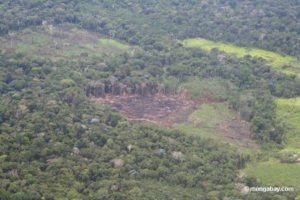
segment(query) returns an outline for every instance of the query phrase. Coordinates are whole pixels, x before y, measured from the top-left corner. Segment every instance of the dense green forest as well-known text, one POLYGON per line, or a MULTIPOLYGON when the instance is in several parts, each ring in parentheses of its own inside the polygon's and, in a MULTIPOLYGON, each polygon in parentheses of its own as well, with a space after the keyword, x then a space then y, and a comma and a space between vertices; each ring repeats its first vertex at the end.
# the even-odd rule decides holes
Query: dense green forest
POLYGON ((263 185, 260 181, 251 176, 240 176, 240 170, 244 169, 247 163, 265 156, 248 154, 236 146, 196 135, 188 135, 179 130, 143 123, 135 123, 128 120, 115 109, 108 106, 91 103, 85 89, 93 84, 113 79, 125 85, 136 85, 144 83, 163 84, 168 90, 177 92, 186 85, 192 85, 187 91, 195 98, 208 98, 207 92, 193 85, 192 80, 198 79, 211 84, 209 100, 224 103, 243 120, 250 125, 253 140, 263 149, 279 149, 285 145, 288 127, 277 114, 276 98, 290 98, 300 96, 300 81, 297 75, 284 73, 274 69, 265 59, 251 56, 236 57, 215 48, 208 52, 200 48, 187 48, 182 44, 183 39, 200 37, 215 41, 229 42, 249 48, 254 47, 300 58, 300 5, 299 1, 243 0, 182 1, 176 0, 129 0, 125 1, 91 0, 84 1, 70 0, 49 1, 45 0, 9 1, 0 1, 0 46, 0 199, 152 199, 295 199, 299 192, 281 193, 243 193, 237 185, 248 187, 263 185))
POLYGON ((64 1, 66 0, 54 1, 41 0, 39 1, 3 1, 1 8, 1 22, 0 27, 1 33, 8 33, 29 26, 41 25, 44 19, 55 24, 66 22, 79 24, 85 28, 123 39, 131 43, 140 44, 147 47, 161 48, 161 41, 157 38, 176 38, 203 37, 208 39, 232 42, 246 46, 263 48, 299 57, 300 53, 299 34, 300 29, 299 18, 300 9, 299 2, 295 0, 286 1, 282 0, 275 2, 271 0, 258 1, 246 0, 240 1, 236 0, 190 1, 169 1, 151 0, 114 1, 102 0, 96 1, 92 0, 84 1, 64 1))

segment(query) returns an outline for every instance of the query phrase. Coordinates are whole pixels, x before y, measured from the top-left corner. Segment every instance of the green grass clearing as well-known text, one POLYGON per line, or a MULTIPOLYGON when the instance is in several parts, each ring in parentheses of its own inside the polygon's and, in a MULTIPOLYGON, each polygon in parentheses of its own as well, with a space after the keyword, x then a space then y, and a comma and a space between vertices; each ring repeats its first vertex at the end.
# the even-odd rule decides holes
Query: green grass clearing
POLYGON ((13 35, 0 38, 0 41, 2 45, 2 50, 8 53, 20 53, 34 57, 39 57, 50 58, 55 60, 60 59, 86 59, 86 57, 93 57, 114 56, 128 51, 132 52, 136 48, 112 39, 103 38, 99 35, 70 25, 66 25, 62 27, 50 27, 52 26, 39 27, 36 29, 26 29, 13 35))
POLYGON ((122 50, 128 50, 130 47, 129 46, 115 40, 111 39, 107 39, 101 38, 103 39, 99 39, 98 42, 99 45, 110 47, 114 47, 122 50))
POLYGON ((256 177, 263 184, 267 186, 291 186, 296 187, 296 191, 300 189, 300 164, 291 164, 281 163, 278 161, 274 159, 266 162, 253 163, 249 164, 246 168, 245 171, 248 176, 256 177))
POLYGON ((273 67, 278 70, 287 74, 293 74, 297 75, 300 74, 300 63, 298 59, 294 57, 290 56, 281 55, 281 54, 270 51, 265 50, 256 48, 253 48, 239 47, 235 45, 221 42, 215 42, 201 38, 190 38, 192 39, 187 39, 183 41, 183 45, 186 47, 193 48, 200 48, 206 51, 210 51, 215 48, 219 49, 219 50, 229 54, 232 54, 240 58, 249 55, 253 57, 263 58, 264 59, 273 67))
POLYGON ((217 140, 232 145, 236 147, 240 150, 244 152, 250 152, 258 150, 258 146, 250 139, 239 135, 242 130, 250 128, 241 126, 237 128, 232 128, 233 125, 242 123, 238 119, 238 114, 228 108, 228 105, 225 103, 211 103, 201 105, 198 109, 191 114, 188 119, 187 122, 176 125, 175 128, 181 131, 186 134, 206 138, 216 139, 217 140))
POLYGON ((236 89, 234 85, 228 81, 220 78, 214 78, 204 79, 192 78, 187 82, 181 85, 179 89, 180 90, 187 90, 193 99, 194 98, 206 98, 223 101, 221 100, 226 100, 232 93, 236 89))
POLYGON ((211 104, 204 104, 202 105, 195 111, 190 115, 186 123, 179 124, 175 127, 177 128, 185 133, 192 135, 196 135, 201 136, 207 138, 218 138, 217 134, 216 136, 217 130, 217 125, 226 120, 229 118, 234 118, 234 114, 228 109, 226 104, 220 103, 215 103, 211 104))
POLYGON ((190 114, 189 120, 194 126, 198 127, 202 127, 211 129, 216 127, 219 124, 229 119, 234 119, 234 113, 228 109, 227 105, 223 103, 216 103, 212 104, 205 104, 203 105, 191 115, 190 114))
MULTIPOLYGON (((277 106, 277 114, 280 119, 287 125, 288 129, 286 134, 287 142, 287 143, 285 147, 282 151, 289 152, 294 152, 299 154, 300 157, 300 97, 296 98, 288 99, 278 99, 276 100, 277 106)), ((300 175, 299 178, 300 180, 300 175)))

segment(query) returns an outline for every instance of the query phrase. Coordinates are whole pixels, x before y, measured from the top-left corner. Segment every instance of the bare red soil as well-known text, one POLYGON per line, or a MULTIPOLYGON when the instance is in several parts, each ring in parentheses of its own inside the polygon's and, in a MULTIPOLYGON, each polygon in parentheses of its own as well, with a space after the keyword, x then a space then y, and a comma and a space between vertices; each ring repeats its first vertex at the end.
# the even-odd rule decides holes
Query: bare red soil
MULTIPOLYGON (((144 96, 137 94, 128 94, 120 95, 106 94, 105 97, 90 97, 91 101, 97 104, 108 105, 116 109, 126 118, 130 121, 151 123, 165 127, 172 128, 174 125, 187 122, 188 118, 197 108, 203 104, 216 102, 211 99, 204 99, 192 100, 185 94, 180 94, 166 95, 158 93, 153 95, 144 96)), ((229 142, 235 144, 240 147, 247 148, 257 148, 257 146, 251 138, 250 123, 243 121, 238 115, 237 118, 226 120, 218 125, 215 129, 215 134, 218 134, 229 142)))
POLYGON ((211 102, 207 99, 193 100, 187 98, 183 95, 175 94, 177 95, 167 95, 157 94, 149 96, 133 95, 119 95, 117 96, 109 94, 102 98, 96 98, 92 97, 91 100, 96 103, 101 104, 109 105, 116 109, 130 121, 140 121, 149 122, 169 127, 172 127, 173 124, 184 122, 193 111, 201 104, 211 102))

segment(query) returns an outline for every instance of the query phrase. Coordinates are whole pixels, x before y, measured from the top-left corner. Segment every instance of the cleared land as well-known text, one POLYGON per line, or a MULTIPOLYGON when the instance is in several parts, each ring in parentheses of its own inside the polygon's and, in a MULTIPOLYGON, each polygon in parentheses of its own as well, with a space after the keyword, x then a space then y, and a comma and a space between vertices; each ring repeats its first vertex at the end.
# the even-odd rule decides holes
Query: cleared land
POLYGON ((240 118, 239 114, 229 108, 226 100, 236 88, 228 82, 222 79, 217 78, 201 79, 195 77, 180 86, 176 94, 164 94, 158 93, 154 95, 150 95, 130 94, 117 95, 107 94, 105 97, 91 98, 92 102, 102 105, 109 105, 117 110, 130 121, 151 123, 162 126, 180 130, 185 134, 215 139, 236 146, 243 152, 250 151, 257 151, 259 148, 251 138, 250 124, 240 118))
POLYGON ((286 99, 277 99, 277 114, 280 119, 286 124, 288 129, 287 132, 287 144, 283 150, 281 151, 288 152, 293 152, 299 154, 299 158, 300 156, 300 97, 296 98, 286 99))
POLYGON ((210 51, 215 48, 226 53, 234 55, 240 58, 249 55, 253 57, 262 58, 266 60, 269 64, 271 66, 280 71, 284 73, 298 75, 300 72, 300 63, 298 59, 294 57, 290 56, 281 55, 281 54, 270 51, 265 50, 256 48, 253 48, 239 47, 232 44, 225 43, 221 42, 216 42, 208 40, 201 38, 190 38, 192 39, 187 39, 183 41, 183 45, 186 47, 193 48, 200 48, 206 51, 210 51))
POLYGON ((121 112, 128 120, 133 121, 148 122, 168 127, 172 127, 174 124, 179 123, 185 122, 189 115, 200 105, 207 102, 207 99, 191 100, 187 99, 181 95, 167 95, 158 94, 149 96, 133 95, 107 95, 103 98, 91 98, 92 101, 99 104, 109 105, 121 112))
POLYGON ((207 98, 214 99, 220 101, 226 100, 230 95, 231 95, 232 91, 236 89, 235 86, 228 81, 218 78, 214 78, 200 79, 196 77, 192 78, 188 81, 180 86, 179 90, 186 90, 190 94, 191 98, 207 98))
POLYGON ((299 176, 300 168, 300 164, 293 164, 281 163, 277 160, 273 159, 270 160, 265 162, 253 163, 247 166, 245 170, 246 174, 257 178, 263 185, 270 186, 290 186, 295 187, 296 191, 299 191, 300 187, 300 181, 299 176))
POLYGON ((32 57, 40 57, 49 58, 54 60, 63 59, 85 59, 88 57, 95 57, 112 56, 123 53, 127 51, 133 51, 134 48, 115 40, 102 37, 98 34, 81 29, 74 26, 68 25, 62 27, 58 26, 45 25, 33 30, 31 29, 26 29, 15 34, 11 34, 0 39, 2 50, 8 53, 14 54, 19 53, 31 56, 32 57))
POLYGON ((114 95, 110 94, 99 98, 92 97, 91 101, 97 104, 111 106, 117 110, 130 121, 152 123, 160 126, 177 129, 182 131, 186 134, 208 138, 218 139, 222 138, 222 141, 237 146, 241 151, 256 150, 259 148, 251 138, 250 124, 240 119, 237 113, 229 109, 227 103, 217 103, 217 100, 203 96, 196 98, 191 98, 184 93, 178 93, 180 94, 166 95, 158 94, 146 96, 136 95, 114 95))
POLYGON ((177 125, 176 128, 182 131, 187 134, 196 135, 207 138, 212 138, 220 140, 220 138, 225 142, 237 146, 241 150, 245 152, 250 151, 248 150, 254 151, 259 148, 251 138, 250 124, 240 119, 237 113, 229 109, 227 103, 213 103, 202 105, 189 116, 187 122, 183 123, 177 125))

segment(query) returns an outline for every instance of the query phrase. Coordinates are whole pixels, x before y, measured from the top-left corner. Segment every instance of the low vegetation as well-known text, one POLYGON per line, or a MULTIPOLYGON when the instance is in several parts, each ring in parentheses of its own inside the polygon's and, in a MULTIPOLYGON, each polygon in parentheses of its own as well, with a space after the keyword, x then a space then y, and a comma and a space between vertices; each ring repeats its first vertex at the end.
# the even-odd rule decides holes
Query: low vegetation
POLYGON ((104 38, 99 35, 68 24, 63 26, 58 26, 48 25, 40 26, 33 30, 29 29, 26 29, 20 32, 7 36, 1 39, 2 47, 2 51, 12 54, 22 54, 37 58, 41 57, 45 58, 49 58, 53 60, 66 59, 82 60, 87 59, 87 57, 95 58, 110 57, 122 54, 123 53, 133 51, 134 49, 127 45, 112 39, 104 38))
POLYGON ((186 90, 191 97, 195 99, 200 98, 206 98, 215 101, 224 101, 229 99, 237 90, 237 89, 234 84, 233 84, 229 81, 223 79, 217 78, 200 79, 196 78, 191 78, 191 79, 187 81, 180 86, 179 90, 186 90))
POLYGON ((232 145, 237 148, 246 155, 251 152, 255 152, 259 150, 259 148, 251 138, 251 133, 249 124, 241 120, 239 115, 235 111, 228 109, 228 104, 224 103, 211 103, 201 105, 195 112, 191 114, 186 122, 176 125, 175 127, 183 132, 188 135, 198 136, 206 138, 210 138, 220 140, 228 145, 232 145))
POLYGON ((183 41, 184 47, 196 48, 200 48, 207 51, 210 51, 214 49, 217 49, 228 54, 234 55, 240 58, 247 56, 251 56, 257 58, 261 58, 267 61, 269 65, 282 72, 289 74, 298 75, 300 72, 300 63, 298 59, 294 57, 280 54, 274 52, 261 49, 255 48, 240 47, 232 44, 220 42, 216 42, 212 41, 202 38, 196 38, 192 39, 187 39, 183 41))
POLYGON ((262 162, 249 164, 246 168, 245 171, 246 172, 248 176, 256 177, 260 183, 261 184, 269 186, 290 187, 294 187, 297 192, 300 189, 299 176, 300 165, 298 164, 281 163, 277 160, 275 159, 271 159, 268 161, 262 162))
POLYGON ((290 99, 277 99, 277 105, 278 109, 277 110, 277 114, 287 126, 287 131, 286 135, 287 139, 285 148, 281 151, 289 151, 294 152, 299 154, 299 159, 300 157, 300 134, 299 136, 300 126, 299 122, 300 120, 300 98, 292 98, 290 99))

